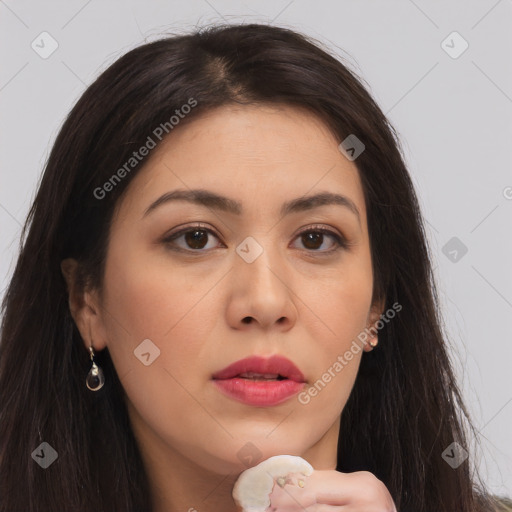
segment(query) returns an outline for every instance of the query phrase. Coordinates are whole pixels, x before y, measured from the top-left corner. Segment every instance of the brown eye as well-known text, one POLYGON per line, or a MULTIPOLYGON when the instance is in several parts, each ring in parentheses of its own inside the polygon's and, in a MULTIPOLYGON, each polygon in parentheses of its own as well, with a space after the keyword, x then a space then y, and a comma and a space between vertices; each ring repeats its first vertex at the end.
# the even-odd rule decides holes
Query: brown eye
POLYGON ((212 235, 214 238, 218 238, 212 230, 201 227, 189 227, 168 236, 161 241, 168 245, 173 249, 186 252, 206 252, 206 250, 216 247, 206 247, 212 235), (184 242, 177 243, 181 238, 184 242))
POLYGON ((187 231, 184 236, 185 241, 190 248, 195 249, 203 249, 206 244, 208 239, 208 235, 207 235, 205 230, 194 230, 190 231, 187 231))
POLYGON ((346 241, 335 232, 322 228, 311 228, 302 232, 297 236, 301 239, 303 246, 311 252, 330 253, 338 250, 338 249, 347 247, 346 241), (334 241, 334 248, 323 250, 319 250, 325 242, 326 235, 334 241))
POLYGON ((317 232, 309 232, 301 235, 304 246, 309 249, 315 249, 315 250, 320 248, 323 242, 324 234, 317 232))

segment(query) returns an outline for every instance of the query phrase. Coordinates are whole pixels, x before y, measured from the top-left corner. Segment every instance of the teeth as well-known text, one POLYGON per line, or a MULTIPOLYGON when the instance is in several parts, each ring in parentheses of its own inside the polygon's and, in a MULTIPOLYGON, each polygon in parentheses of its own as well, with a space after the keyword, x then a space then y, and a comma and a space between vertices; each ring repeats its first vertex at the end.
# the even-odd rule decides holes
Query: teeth
POLYGON ((255 380, 275 380, 278 378, 278 374, 261 374, 253 372, 247 372, 240 374, 239 377, 244 378, 255 380))

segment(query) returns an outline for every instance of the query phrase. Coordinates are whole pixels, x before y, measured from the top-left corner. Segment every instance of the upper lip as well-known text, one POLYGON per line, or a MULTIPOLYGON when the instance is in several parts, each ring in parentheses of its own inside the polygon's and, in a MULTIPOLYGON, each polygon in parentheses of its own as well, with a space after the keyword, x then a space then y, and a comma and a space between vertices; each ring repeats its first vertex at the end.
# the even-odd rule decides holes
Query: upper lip
POLYGON ((278 355, 274 355, 267 358, 259 356, 250 356, 233 363, 213 375, 213 379, 228 379, 239 375, 246 372, 251 372, 265 374, 277 374, 294 381, 303 383, 305 379, 303 374, 292 361, 283 356, 278 355))

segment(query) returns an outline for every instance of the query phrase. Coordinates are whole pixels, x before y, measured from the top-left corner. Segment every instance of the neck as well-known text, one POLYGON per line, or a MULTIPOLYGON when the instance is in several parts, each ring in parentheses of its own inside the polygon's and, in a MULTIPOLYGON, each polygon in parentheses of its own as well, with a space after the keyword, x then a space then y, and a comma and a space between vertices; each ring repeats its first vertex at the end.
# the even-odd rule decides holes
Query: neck
POLYGON ((210 473, 197 466, 193 473, 188 470, 175 479, 176 473, 163 483, 158 475, 150 475, 153 506, 152 512, 235 512, 239 511, 232 497, 231 493, 238 474, 219 475, 210 473))
MULTIPOLYGON (((177 449, 166 442, 153 431, 143 426, 142 419, 128 401, 128 408, 135 437, 137 441, 149 483, 152 502, 152 512, 240 512, 232 496, 233 487, 243 468, 237 465, 198 451, 196 446, 181 446, 177 449)), ((339 429, 339 418, 319 440, 300 455, 316 469, 336 469, 336 451, 339 429)), ((274 455, 286 454, 286 452, 265 454, 264 459, 274 455)))

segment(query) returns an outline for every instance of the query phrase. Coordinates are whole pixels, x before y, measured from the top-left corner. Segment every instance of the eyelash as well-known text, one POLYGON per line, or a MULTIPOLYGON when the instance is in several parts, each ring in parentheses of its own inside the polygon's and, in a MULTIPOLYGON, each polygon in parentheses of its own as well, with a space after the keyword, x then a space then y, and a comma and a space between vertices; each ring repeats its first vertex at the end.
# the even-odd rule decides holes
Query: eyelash
MULTIPOLYGON (((298 233, 295 238, 297 238, 306 233, 321 233, 331 236, 335 242, 335 247, 331 249, 322 251, 320 250, 310 250, 306 249, 307 252, 313 253, 317 253, 320 255, 330 255, 342 249, 348 249, 349 245, 348 241, 342 236, 333 231, 323 227, 314 225, 298 233)), ((219 238, 217 234, 212 230, 201 224, 189 226, 162 239, 162 242, 167 245, 172 246, 172 242, 189 232, 196 231, 204 231, 213 235, 217 238, 219 238)), ((179 252, 194 253, 203 253, 209 251, 202 249, 184 249, 180 247, 173 246, 171 249, 179 252)))

